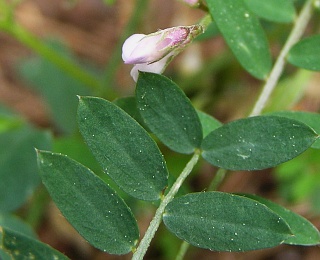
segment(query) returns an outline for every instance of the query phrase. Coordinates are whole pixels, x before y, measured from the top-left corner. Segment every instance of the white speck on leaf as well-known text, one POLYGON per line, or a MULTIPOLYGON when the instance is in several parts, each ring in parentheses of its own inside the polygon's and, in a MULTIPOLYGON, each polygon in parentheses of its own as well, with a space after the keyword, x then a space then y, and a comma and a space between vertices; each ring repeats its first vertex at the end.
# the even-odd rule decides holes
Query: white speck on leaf
POLYGON ((246 159, 250 157, 250 155, 236 154, 243 159, 246 159))

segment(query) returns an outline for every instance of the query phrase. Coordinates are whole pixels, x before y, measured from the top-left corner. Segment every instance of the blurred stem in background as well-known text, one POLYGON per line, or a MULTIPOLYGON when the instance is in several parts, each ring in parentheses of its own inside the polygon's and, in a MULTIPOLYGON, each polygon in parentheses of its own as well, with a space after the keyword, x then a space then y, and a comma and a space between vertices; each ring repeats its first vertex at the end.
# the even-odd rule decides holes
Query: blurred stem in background
POLYGON ((304 32, 312 16, 312 12, 314 8, 313 4, 315 0, 307 0, 304 5, 300 13, 295 22, 294 26, 292 30, 274 65, 263 87, 260 95, 258 98, 256 103, 249 116, 255 116, 260 115, 262 111, 265 107, 270 96, 276 86, 283 71, 285 66, 285 59, 289 51, 294 44, 300 39, 304 32))
POLYGON ((117 97, 117 92, 115 86, 115 76, 121 62, 121 47, 124 41, 129 35, 133 34, 143 18, 143 14, 147 6, 148 0, 137 0, 135 6, 134 10, 113 52, 106 66, 104 74, 101 78, 83 68, 78 64, 63 56, 40 39, 38 38, 18 24, 14 19, 14 11, 17 4, 11 4, 0 1, 0 30, 7 33, 45 59, 51 62, 74 78, 85 84, 89 88, 93 91, 93 94, 112 100, 117 97))
POLYGON ((122 46, 125 40, 132 34, 136 32, 136 30, 139 26, 143 19, 145 11, 147 7, 148 1, 146 0, 137 0, 134 6, 135 6, 131 16, 128 21, 126 26, 123 31, 120 38, 113 51, 105 68, 103 79, 103 85, 107 87, 102 90, 101 96, 106 96, 105 90, 115 85, 115 79, 116 73, 119 67, 122 62, 121 54, 122 50, 122 46))
POLYGON ((10 35, 23 44, 28 47, 41 56, 51 62, 76 79, 82 82, 95 92, 99 91, 102 87, 102 85, 95 75, 92 74, 85 70, 77 64, 66 58, 62 56, 57 52, 25 29, 14 21, 13 14, 15 6, 3 3, 2 2, 0 6, 5 13, 4 19, 0 19, 0 29, 10 35))

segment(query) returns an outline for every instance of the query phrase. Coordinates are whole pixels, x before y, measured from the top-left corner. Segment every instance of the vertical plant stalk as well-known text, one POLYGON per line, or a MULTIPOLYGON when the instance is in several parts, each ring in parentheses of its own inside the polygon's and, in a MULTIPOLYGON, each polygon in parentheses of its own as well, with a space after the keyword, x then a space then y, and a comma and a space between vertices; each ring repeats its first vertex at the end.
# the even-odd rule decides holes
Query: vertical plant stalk
POLYGON ((207 190, 210 191, 214 191, 218 189, 220 185, 223 181, 226 175, 227 171, 226 169, 220 168, 219 169, 216 174, 212 181, 211 182, 207 190))
MULTIPOLYGON (((270 73, 260 95, 254 107, 249 116, 255 116, 260 115, 270 97, 271 94, 277 84, 280 77, 283 71, 285 64, 285 58, 291 48, 301 37, 306 28, 307 25, 312 16, 313 4, 313 0, 307 0, 303 7, 287 40, 279 55, 277 60, 270 73)), ((216 175, 209 186, 208 190, 212 191, 217 189, 225 177, 227 171, 224 169, 219 169, 216 175)), ((184 241, 181 245, 178 253, 175 260, 182 260, 184 257, 190 245, 190 244, 184 241)))
POLYGON ((176 260, 183 260, 186 253, 190 246, 191 245, 187 242, 185 241, 184 240, 181 244, 179 251, 175 259, 176 260))
POLYGON ((270 97, 271 94, 277 84, 280 77, 283 71, 285 64, 285 58, 291 48, 301 37, 306 28, 307 25, 312 16, 313 4, 313 0, 307 0, 295 22, 294 26, 291 32, 274 65, 267 79, 260 95, 254 107, 249 116, 255 116, 260 115, 270 97))
MULTIPOLYGON (((127 23, 127 24, 119 40, 116 45, 106 66, 104 73, 103 83, 106 88, 111 88, 114 82, 115 73, 119 67, 120 63, 122 62, 121 55, 121 51, 122 45, 126 39, 127 38, 136 31, 136 29, 140 23, 144 16, 142 15, 145 13, 145 9, 147 8, 148 1, 146 0, 137 0, 134 6, 136 6, 135 7, 131 16, 127 23)), ((107 93, 101 93, 104 95, 107 93)))
POLYGON ((90 73, 86 71, 77 64, 68 59, 61 56, 61 54, 56 52, 56 51, 45 44, 40 40, 19 25, 14 22, 9 23, 3 20, 0 24, 0 29, 6 32, 26 46, 30 48, 44 58, 48 60, 76 79, 85 84, 89 87, 95 91, 98 91, 102 86, 99 80, 95 76, 90 73))
POLYGON ((196 150, 194 154, 184 169, 176 180, 167 194, 163 199, 156 212, 146 232, 137 249, 133 255, 132 260, 142 260, 149 246, 151 241, 155 234, 162 220, 162 216, 165 210, 165 208, 168 204, 174 197, 178 191, 184 181, 188 176, 198 161, 200 156, 200 150, 196 150))

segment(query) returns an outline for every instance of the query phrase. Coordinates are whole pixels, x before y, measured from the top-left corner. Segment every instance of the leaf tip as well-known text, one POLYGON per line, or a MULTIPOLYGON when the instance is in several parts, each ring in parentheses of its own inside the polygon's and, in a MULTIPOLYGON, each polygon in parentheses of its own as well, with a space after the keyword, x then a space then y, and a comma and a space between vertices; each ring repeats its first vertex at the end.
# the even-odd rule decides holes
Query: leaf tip
POLYGON ((84 96, 83 96, 77 95, 77 97, 80 105, 81 101, 82 103, 85 98, 84 96))
POLYGON ((42 155, 43 150, 42 152, 42 150, 35 148, 34 147, 38 160, 42 155))
POLYGON ((83 96, 77 95, 78 99, 79 99, 79 103, 82 102, 83 102, 91 98, 92 98, 94 97, 87 96, 83 96))

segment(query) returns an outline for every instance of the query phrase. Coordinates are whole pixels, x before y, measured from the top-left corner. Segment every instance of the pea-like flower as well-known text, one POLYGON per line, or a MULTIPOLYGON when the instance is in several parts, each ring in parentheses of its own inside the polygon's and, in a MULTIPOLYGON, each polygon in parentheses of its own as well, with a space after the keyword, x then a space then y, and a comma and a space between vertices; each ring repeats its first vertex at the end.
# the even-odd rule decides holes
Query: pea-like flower
POLYGON ((124 43, 122 49, 122 58, 126 64, 135 64, 131 71, 131 75, 136 82, 137 80, 139 71, 151 72, 161 74, 165 68, 174 56, 175 56, 185 48, 194 38, 194 37, 203 32, 202 26, 198 25, 194 25, 192 26, 182 26, 169 28, 164 30, 160 30, 154 33, 148 35, 140 34, 135 34, 129 37, 124 43))

